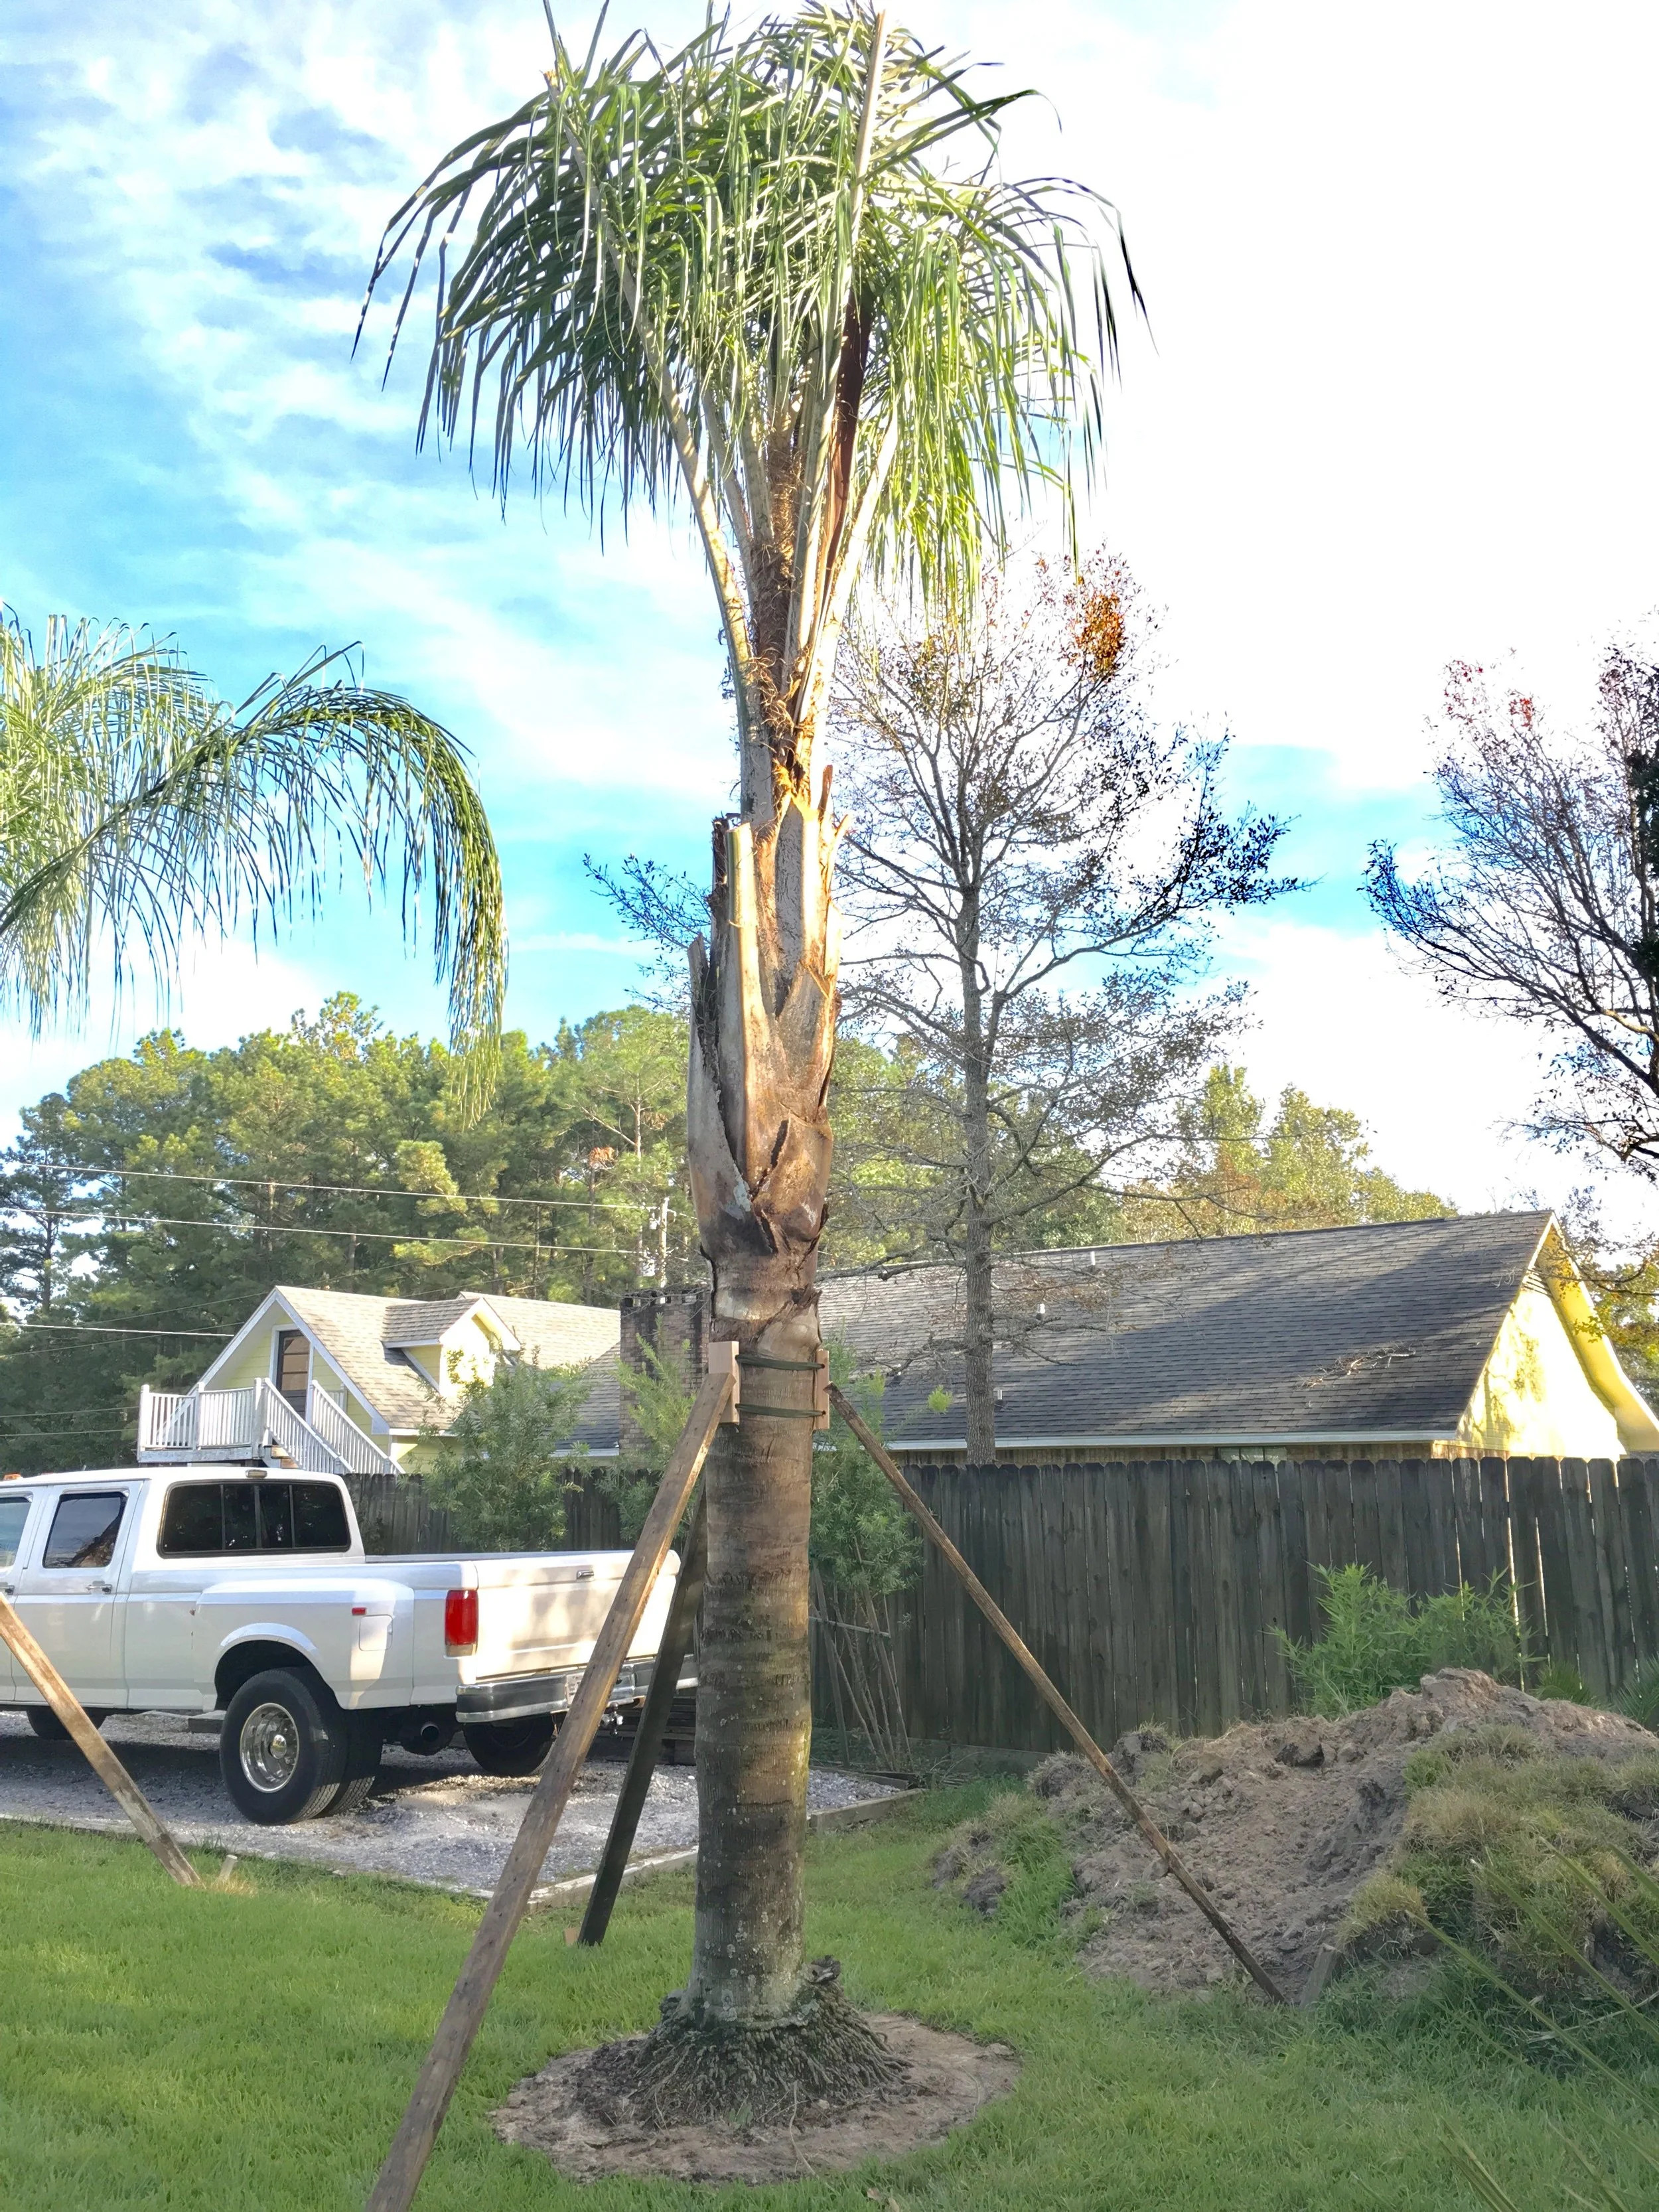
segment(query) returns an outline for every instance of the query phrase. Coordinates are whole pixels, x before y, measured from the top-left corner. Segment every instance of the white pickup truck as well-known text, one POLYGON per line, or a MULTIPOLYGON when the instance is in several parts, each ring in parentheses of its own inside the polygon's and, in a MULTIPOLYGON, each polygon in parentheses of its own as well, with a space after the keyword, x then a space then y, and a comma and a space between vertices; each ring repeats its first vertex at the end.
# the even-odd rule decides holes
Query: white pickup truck
MULTIPOLYGON (((336 1477, 220 1466, 62 1474, 0 1483, 0 1589, 96 1720, 115 1711, 222 1714, 219 1755, 227 1791, 246 1818, 271 1826, 356 1808, 368 1796, 386 1741, 433 1753, 452 1743, 458 1725, 476 1762, 489 1774, 528 1774, 539 1765, 571 1701, 629 1555, 621 1552, 367 1558, 347 1489, 336 1477)), ((671 1553, 612 1698, 620 1712, 643 1698, 679 1563, 671 1553)), ((0 1707, 22 1708, 41 1737, 65 1735, 9 1648, 0 1643, 0 1707)))

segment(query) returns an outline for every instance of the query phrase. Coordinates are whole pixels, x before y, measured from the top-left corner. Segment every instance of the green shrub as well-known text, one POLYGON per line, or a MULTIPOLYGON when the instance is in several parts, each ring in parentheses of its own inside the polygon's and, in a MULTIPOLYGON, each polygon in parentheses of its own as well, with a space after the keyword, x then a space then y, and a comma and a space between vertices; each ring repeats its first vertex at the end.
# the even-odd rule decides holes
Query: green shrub
POLYGON ((1318 1568, 1322 1631, 1317 1641, 1305 1646, 1276 1631, 1300 1700, 1306 1709, 1326 1717, 1340 1716, 1376 1702, 1395 1688, 1415 1687, 1423 1674, 1451 1666, 1475 1668, 1518 1685, 1528 1657, 1506 1583, 1498 1576, 1484 1589, 1469 1586, 1416 1602, 1358 1564, 1335 1569, 1318 1568))
POLYGON ((1596 1702, 1578 1671, 1567 1662, 1553 1659, 1545 1663, 1531 1686, 1534 1694, 1541 1698, 1559 1700, 1592 1706, 1596 1702))
POLYGON ((1659 1733, 1659 1661, 1647 1661, 1641 1665, 1614 1701, 1614 1710, 1649 1729, 1659 1733))
POLYGON ((570 1441, 587 1396, 592 1379, 578 1369, 542 1369, 533 1362, 499 1365, 491 1382, 471 1379, 464 1388, 461 1409, 446 1433, 434 1438, 435 1454, 426 1481, 428 1498, 449 1511, 456 1542, 484 1552, 556 1548, 565 1536, 568 1497, 576 1486, 570 1464, 584 1455, 570 1441))

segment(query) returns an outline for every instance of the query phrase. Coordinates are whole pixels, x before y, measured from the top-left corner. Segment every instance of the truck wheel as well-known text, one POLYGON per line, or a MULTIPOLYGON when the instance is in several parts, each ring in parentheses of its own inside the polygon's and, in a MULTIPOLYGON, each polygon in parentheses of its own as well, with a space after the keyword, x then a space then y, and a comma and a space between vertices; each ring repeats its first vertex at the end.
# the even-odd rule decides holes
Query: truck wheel
POLYGON ((337 1796, 348 1765, 349 1734, 343 1715, 298 1673, 277 1669, 262 1672, 244 1683, 228 1704, 220 1741, 220 1762, 227 1791, 243 1817, 261 1825, 287 1825, 322 1814, 337 1796))
POLYGON ((551 1716, 536 1716, 520 1720, 464 1727, 462 1732, 467 1749, 482 1771, 497 1777, 522 1777, 536 1772, 545 1759, 556 1730, 551 1716))
MULTIPOLYGON (((57 1743, 71 1741, 69 1730, 51 1708, 43 1705, 26 1707, 27 1717, 34 1735, 43 1741, 57 1743)), ((100 1726, 106 1715, 102 1710, 88 1709, 88 1717, 94 1726, 100 1726)))
POLYGON ((384 1737, 380 1714, 358 1711, 343 1717, 349 1731, 345 1778, 322 1811, 331 1817, 356 1813, 368 1800, 377 1778, 384 1737))

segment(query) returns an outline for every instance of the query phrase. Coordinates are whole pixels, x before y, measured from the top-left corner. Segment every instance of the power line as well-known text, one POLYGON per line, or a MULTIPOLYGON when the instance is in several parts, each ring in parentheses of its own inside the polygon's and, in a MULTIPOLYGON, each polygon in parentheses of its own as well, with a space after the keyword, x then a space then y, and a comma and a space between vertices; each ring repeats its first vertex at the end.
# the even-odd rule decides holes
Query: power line
POLYGON ((170 1338, 196 1338, 228 1340, 235 1332, 220 1332, 185 1328, 174 1329, 155 1328, 124 1328, 99 1324, 39 1322, 30 1319, 17 1325, 32 1332, 114 1334, 127 1336, 156 1336, 170 1338))
POLYGON ((262 1235, 311 1237, 324 1237, 352 1241, 388 1241, 408 1244, 447 1245, 473 1252, 519 1250, 538 1252, 548 1256, 607 1255, 635 1257, 635 1247, 585 1247, 489 1237, 449 1237, 422 1236, 413 1231, 384 1231, 252 1221, 233 1223, 206 1221, 190 1217, 122 1216, 118 1208, 107 1208, 77 1215, 62 1215, 60 1218, 112 1222, 118 1229, 171 1226, 234 1236, 262 1235))
POLYGON ((220 1176, 177 1170, 111 1170, 106 1172, 121 1180, 159 1179, 252 1188, 429 1200, 437 1198, 459 1202, 553 1208, 635 1212, 646 1210, 653 1201, 602 1201, 579 1197, 546 1198, 513 1195, 405 1190, 386 1186, 354 1186, 320 1184, 255 1176, 220 1176))

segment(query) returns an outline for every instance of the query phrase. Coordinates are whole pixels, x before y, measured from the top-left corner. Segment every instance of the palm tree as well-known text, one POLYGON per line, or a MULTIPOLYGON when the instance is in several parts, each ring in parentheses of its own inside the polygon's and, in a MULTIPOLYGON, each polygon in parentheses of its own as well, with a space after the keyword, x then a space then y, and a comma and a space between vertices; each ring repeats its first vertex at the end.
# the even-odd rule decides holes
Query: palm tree
POLYGON ((298 905, 313 909, 349 866, 373 892, 397 876, 405 931, 416 925, 420 893, 430 884, 430 925, 438 974, 449 979, 452 1030, 463 1058, 463 1086, 476 1102, 488 1085, 506 971, 497 851, 462 748, 443 727, 399 696, 363 686, 340 653, 319 653, 292 678, 271 678, 236 710, 222 701, 175 648, 127 629, 51 618, 40 656, 15 614, 0 615, 0 1001, 40 1028, 51 1018, 82 1013, 100 949, 106 945, 118 983, 141 947, 165 993, 186 936, 234 926, 242 915, 271 925, 298 905))
POLYGON ((640 2084, 647 2112, 787 2109, 831 2044, 842 2080, 877 2061, 829 1980, 802 1967, 802 1876, 809 1727, 807 1525, 818 1325, 814 1273, 832 1148, 826 1103, 836 1023, 839 927, 831 889, 839 823, 813 757, 837 645, 856 580, 872 566, 938 609, 971 597, 985 544, 1000 547, 1007 494, 1018 507, 1039 484, 1067 495, 1075 451, 1091 465, 1115 324, 1105 263, 1090 233, 1107 204, 1064 181, 1005 182, 994 161, 1005 96, 976 97, 964 71, 868 12, 817 3, 737 36, 721 18, 666 59, 639 33, 606 58, 554 40, 544 90, 449 153, 391 222, 368 289, 408 263, 398 325, 436 241, 438 315, 420 429, 451 438, 492 422, 493 480, 503 497, 519 448, 536 483, 575 494, 591 515, 686 504, 700 537, 720 608, 738 722, 741 814, 715 820, 708 937, 690 946, 693 1017, 688 1146, 702 1249, 713 1269, 715 1334, 738 1343, 744 1412, 711 1456, 698 1735, 702 1816, 691 1978, 650 2045, 640 2084), (480 203, 470 242, 450 246, 475 194, 480 203))

